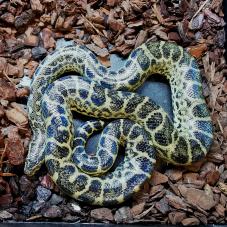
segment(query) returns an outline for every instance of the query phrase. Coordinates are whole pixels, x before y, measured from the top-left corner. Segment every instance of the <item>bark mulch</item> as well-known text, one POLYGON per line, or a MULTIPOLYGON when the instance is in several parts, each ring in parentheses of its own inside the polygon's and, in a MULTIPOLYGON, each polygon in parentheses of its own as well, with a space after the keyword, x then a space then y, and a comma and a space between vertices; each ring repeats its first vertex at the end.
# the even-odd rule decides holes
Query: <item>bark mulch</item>
POLYGON ((183 0, 179 1, 151 0, 77 0, 29 0, 0 0, 0 220, 29 221, 51 220, 56 221, 81 222, 130 223, 164 223, 188 225, 214 223, 226 223, 227 196, 227 66, 224 57, 224 45, 225 39, 222 0, 183 0), (177 167, 161 163, 154 172, 152 178, 144 185, 143 189, 128 202, 116 207, 93 207, 79 203, 61 193, 51 180, 44 166, 34 178, 28 178, 23 172, 23 168, 31 135, 26 109, 26 101, 30 89, 18 85, 26 77, 31 78, 41 59, 55 49, 56 41, 61 38, 72 40, 86 46, 96 54, 104 65, 110 66, 110 54, 115 53, 125 57, 136 47, 148 40, 166 40, 176 42, 197 58, 202 73, 204 94, 211 112, 214 128, 214 143, 206 159, 187 167, 177 167))

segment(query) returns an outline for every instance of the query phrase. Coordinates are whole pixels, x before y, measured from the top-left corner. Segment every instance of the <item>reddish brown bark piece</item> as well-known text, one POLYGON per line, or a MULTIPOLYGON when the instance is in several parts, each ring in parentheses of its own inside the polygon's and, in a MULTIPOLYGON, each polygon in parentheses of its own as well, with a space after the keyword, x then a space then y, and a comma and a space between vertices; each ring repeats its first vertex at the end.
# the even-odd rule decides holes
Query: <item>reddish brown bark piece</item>
POLYGON ((182 172, 182 170, 174 169, 169 169, 171 170, 167 170, 165 173, 168 177, 170 180, 175 182, 180 180, 182 177, 183 170, 182 172))
POLYGON ((91 212, 91 217, 92 217, 98 220, 104 220, 113 221, 114 219, 114 217, 111 210, 107 208, 96 208, 98 209, 93 209, 91 212))
POLYGON ((26 37, 24 41, 24 44, 30 46, 34 46, 32 47, 38 46, 39 39, 38 36, 32 35, 30 35, 26 37))
POLYGON ((46 49, 55 47, 55 41, 53 37, 53 34, 51 30, 47 28, 44 28, 42 31, 42 37, 41 35, 44 44, 44 48, 46 49))
POLYGON ((7 108, 5 112, 7 117, 9 120, 17 125, 19 125, 23 126, 27 124, 28 124, 28 120, 27 116, 25 116, 23 112, 16 108, 7 108))
POLYGON ((218 182, 220 175, 219 171, 217 170, 213 170, 215 171, 211 171, 207 173, 206 178, 206 183, 207 183, 213 186, 214 185, 218 182))
POLYGON ((13 139, 7 140, 6 145, 6 151, 10 164, 15 165, 20 165, 24 163, 24 147, 22 142, 21 139, 15 138, 11 138, 13 139))
POLYGON ((131 209, 131 213, 132 211, 133 217, 134 217, 138 215, 143 212, 145 206, 145 202, 141 202, 141 203, 134 205, 131 209))
POLYGON ((216 205, 214 199, 213 194, 209 186, 207 184, 207 190, 201 190, 193 188, 188 188, 183 185, 178 187, 180 191, 180 192, 189 204, 192 204, 200 207, 205 210, 209 210, 216 205))
POLYGON ((152 174, 152 176, 150 181, 151 185, 154 185, 152 186, 162 184, 168 182, 168 177, 165 175, 157 171, 154 171, 152 174))
POLYGON ((45 188, 52 189, 54 188, 54 183, 50 176, 51 175, 46 174, 48 175, 43 176, 41 180, 41 185, 45 187, 45 188))
POLYGON ((186 219, 186 213, 182 212, 170 212, 168 215, 169 218, 171 223, 172 224, 174 225, 180 223, 185 217, 186 219))
POLYGON ((0 99, 11 100, 15 99, 16 95, 16 89, 14 85, 9 82, 8 83, 5 79, 1 79, 0 77, 0 99))
POLYGON ((43 7, 39 0, 32 0, 30 1, 32 10, 36 12, 42 12, 43 8, 43 7))
POLYGON ((117 210, 114 216, 114 220, 118 223, 126 223, 130 221, 131 219, 132 221, 133 215, 130 208, 128 207, 121 207, 121 208, 117 210))
POLYGON ((191 218, 187 218, 183 220, 182 221, 181 223, 185 226, 194 225, 198 225, 200 222, 198 218, 193 217, 191 218))
POLYGON ((189 47, 189 53, 193 56, 198 59, 199 58, 201 58, 203 54, 204 54, 207 49, 207 45, 204 43, 202 44, 197 44, 199 45, 189 47))

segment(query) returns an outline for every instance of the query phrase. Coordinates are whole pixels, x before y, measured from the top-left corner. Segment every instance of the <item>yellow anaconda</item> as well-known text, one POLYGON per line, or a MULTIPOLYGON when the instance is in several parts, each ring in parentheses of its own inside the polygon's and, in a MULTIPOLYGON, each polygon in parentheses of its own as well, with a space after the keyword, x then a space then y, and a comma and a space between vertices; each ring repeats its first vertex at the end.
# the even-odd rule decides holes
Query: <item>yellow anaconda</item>
POLYGON ((179 165, 185 165, 198 160, 205 156, 212 142, 212 122, 202 92, 202 87, 200 73, 195 59, 191 56, 181 47, 171 43, 161 41, 157 42, 149 41, 132 51, 123 68, 113 72, 99 63, 95 55, 83 46, 75 45, 61 48, 46 57, 38 67, 33 78, 28 104, 29 117, 33 133, 33 137, 30 145, 25 167, 25 172, 31 175, 35 173, 44 161, 52 178, 61 189, 78 200, 92 204, 104 205, 120 203, 130 197, 133 192, 138 191, 143 182, 151 176, 156 153, 169 162, 179 165), (163 74, 168 80, 171 88, 174 118, 173 123, 164 110, 148 97, 141 96, 132 92, 140 86, 147 77, 155 73, 163 74), (104 127, 104 123, 100 120, 92 120, 87 122, 80 128, 76 130, 74 139, 74 131, 72 123, 72 110, 99 119, 116 119, 104 128, 99 143, 95 156, 89 156, 85 150, 85 145, 88 138, 94 131, 104 127), (113 164, 117 155, 119 144, 126 146, 125 159, 109 171, 113 164), (72 71, 79 73, 81 77, 76 76, 59 78, 63 73, 72 71))

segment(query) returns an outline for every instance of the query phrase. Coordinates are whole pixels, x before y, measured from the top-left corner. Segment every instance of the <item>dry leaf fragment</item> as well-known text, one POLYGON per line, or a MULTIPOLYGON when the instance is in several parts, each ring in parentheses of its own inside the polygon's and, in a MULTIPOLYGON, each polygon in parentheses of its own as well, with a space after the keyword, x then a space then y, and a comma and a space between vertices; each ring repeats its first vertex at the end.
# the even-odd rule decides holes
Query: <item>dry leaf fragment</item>
POLYGON ((202 56, 207 50, 207 45, 204 43, 200 44, 197 44, 199 45, 189 47, 188 50, 191 55, 198 59, 202 57, 202 56))

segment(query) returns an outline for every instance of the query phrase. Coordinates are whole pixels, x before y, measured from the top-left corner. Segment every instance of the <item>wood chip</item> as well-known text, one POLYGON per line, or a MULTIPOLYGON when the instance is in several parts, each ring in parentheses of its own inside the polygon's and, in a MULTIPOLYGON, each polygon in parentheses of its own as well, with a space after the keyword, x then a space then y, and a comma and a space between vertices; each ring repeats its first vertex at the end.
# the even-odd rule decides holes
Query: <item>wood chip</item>
POLYGON ((154 171, 152 174, 151 180, 150 181, 151 185, 155 186, 156 185, 162 184, 168 182, 168 177, 165 175, 157 171, 154 171))

